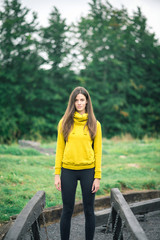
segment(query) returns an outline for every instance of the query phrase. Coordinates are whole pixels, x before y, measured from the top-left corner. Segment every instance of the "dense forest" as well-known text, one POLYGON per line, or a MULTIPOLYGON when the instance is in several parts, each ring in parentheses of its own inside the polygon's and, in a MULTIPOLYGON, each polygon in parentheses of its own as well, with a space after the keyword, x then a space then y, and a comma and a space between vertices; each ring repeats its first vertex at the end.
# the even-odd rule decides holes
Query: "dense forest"
POLYGON ((91 8, 85 17, 81 17, 77 22, 67 25, 65 19, 63 19, 58 9, 54 5, 48 17, 48 25, 45 27, 39 25, 37 14, 23 6, 19 0, 3 0, 3 7, 0 11, 0 143, 10 143, 22 138, 27 139, 55 139, 57 131, 57 125, 66 108, 71 91, 77 86, 84 86, 89 92, 91 96, 96 117, 101 122, 103 131, 103 136, 109 138, 113 136, 128 133, 137 138, 141 138, 145 135, 157 137, 160 132, 160 45, 154 34, 150 32, 147 22, 147 20, 139 7, 131 16, 123 6, 121 9, 114 8, 109 2, 103 3, 99 0, 91 0, 89 4, 91 8))

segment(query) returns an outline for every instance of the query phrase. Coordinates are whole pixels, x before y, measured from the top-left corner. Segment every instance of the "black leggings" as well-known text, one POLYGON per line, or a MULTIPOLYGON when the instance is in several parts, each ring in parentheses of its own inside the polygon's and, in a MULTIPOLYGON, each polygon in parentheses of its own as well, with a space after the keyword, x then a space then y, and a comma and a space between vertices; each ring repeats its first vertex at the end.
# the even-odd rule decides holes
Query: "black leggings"
POLYGON ((74 207, 75 199, 75 194, 77 185, 77 181, 80 180, 81 187, 82 191, 83 200, 83 204, 85 216, 85 234, 86 240, 93 240, 95 228, 94 204, 95 194, 91 192, 92 186, 94 179, 94 168, 90 169, 80 170, 71 170, 62 168, 61 177, 61 185, 62 193, 63 209, 60 224, 61 240, 69 240, 70 232, 71 219, 74 207))

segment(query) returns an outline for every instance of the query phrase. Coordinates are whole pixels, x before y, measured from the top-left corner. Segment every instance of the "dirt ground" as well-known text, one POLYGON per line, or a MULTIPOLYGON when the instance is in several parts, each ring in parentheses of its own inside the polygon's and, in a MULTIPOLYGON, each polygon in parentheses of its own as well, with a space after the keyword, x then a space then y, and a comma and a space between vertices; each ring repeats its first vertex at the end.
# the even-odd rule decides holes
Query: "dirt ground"
MULTIPOLYGON (((146 234, 148 238, 148 240, 160 240, 160 211, 154 211, 156 212, 151 212, 142 216, 137 215, 137 218, 141 226, 146 234)), ((72 222, 70 240, 85 240, 84 223, 84 215, 82 214, 72 218, 72 222)), ((59 223, 57 223, 47 227, 47 229, 49 240, 60 240, 60 234, 59 223)), ((99 226, 101 227, 96 227, 95 232, 94 240, 111 240, 112 238, 112 233, 105 234, 105 227, 103 226, 99 226)), ((124 228, 124 239, 132 240, 132 238, 129 233, 128 233, 126 228, 124 228)), ((41 233, 43 237, 43 239, 47 239, 46 236, 44 229, 43 228, 41 233)))

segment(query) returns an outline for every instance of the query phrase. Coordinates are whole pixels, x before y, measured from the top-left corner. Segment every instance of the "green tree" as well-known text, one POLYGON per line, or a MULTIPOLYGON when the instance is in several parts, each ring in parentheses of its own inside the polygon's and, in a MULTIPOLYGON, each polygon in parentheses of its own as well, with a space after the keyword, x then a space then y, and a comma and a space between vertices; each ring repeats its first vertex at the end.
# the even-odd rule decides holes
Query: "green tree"
POLYGON ((97 118, 103 123, 103 131, 104 135, 111 136, 115 134, 120 134, 122 130, 122 126, 119 121, 120 116, 119 109, 125 106, 126 102, 125 96, 126 84, 126 70, 124 65, 120 58, 120 49, 122 48, 123 42, 124 28, 127 24, 127 13, 125 9, 120 10, 116 10, 108 3, 104 4, 100 1, 94 0, 90 4, 90 12, 86 18, 82 18, 79 24, 79 31, 81 35, 81 45, 85 68, 81 73, 82 77, 84 77, 86 87, 90 90, 93 101, 96 114, 97 118))
MULTIPOLYGON (((160 132, 160 128, 159 124, 160 116, 160 82, 160 67, 159 63, 160 57, 160 46, 154 34, 149 33, 147 29, 147 23, 146 19, 142 14, 142 13, 139 7, 138 11, 134 13, 133 18, 133 23, 126 30, 126 37, 132 36, 132 41, 128 42, 127 50, 132 49, 132 54, 134 57, 134 66, 130 72, 136 76, 132 80, 130 76, 130 82, 132 86, 132 92, 129 93, 127 97, 128 103, 132 98, 132 104, 134 104, 134 108, 140 110, 140 106, 141 108, 139 120, 139 127, 141 123, 142 134, 154 135, 160 132)), ((132 64, 128 61, 128 67, 132 64)), ((131 59, 133 62, 133 56, 131 59)), ((135 130, 137 127, 135 125, 135 130)))
POLYGON ((49 21, 49 26, 41 28, 42 46, 45 56, 45 63, 48 64, 49 68, 46 72, 45 87, 45 91, 42 90, 42 94, 47 96, 46 98, 46 102, 44 102, 43 107, 48 114, 48 117, 52 123, 48 129, 48 134, 52 132, 54 135, 57 131, 57 126, 58 122, 63 115, 67 105, 69 94, 78 83, 75 73, 70 69, 72 62, 68 60, 71 53, 72 46, 69 40, 69 28, 66 24, 66 20, 62 18, 60 13, 56 7, 54 7, 50 14, 49 21), (46 93, 47 88, 48 92, 46 93))
POLYGON ((134 13, 132 17, 128 15, 127 10, 123 8, 119 10, 112 7, 109 2, 103 3, 99 0, 91 0, 89 13, 86 17, 81 19, 78 25, 78 31, 80 35, 79 45, 83 56, 83 62, 85 69, 81 71, 80 76, 85 86, 90 90, 94 105, 97 118, 103 123, 103 134, 109 137, 114 135, 128 132, 137 137, 141 137, 145 134, 158 129, 158 114, 159 110, 149 104, 159 105, 158 100, 159 82, 158 84, 159 74, 159 67, 158 63, 159 55, 159 47, 153 35, 147 31, 146 19, 139 9, 134 13), (146 99, 147 93, 152 85, 153 93, 151 98, 146 99), (155 72, 152 78, 148 77, 151 70, 151 62, 155 72), (146 120, 147 111, 151 111, 152 119, 149 116, 146 120), (157 86, 158 90, 154 87, 157 86))
POLYGON ((5 0, 4 2, 3 9, 0 13, 0 61, 1 59, 0 68, 0 116, 1 114, 0 129, 1 141, 5 142, 9 142, 22 136, 29 134, 31 126, 30 117, 30 106, 32 106, 32 99, 36 97, 33 93, 33 88, 38 84, 36 81, 39 67, 42 61, 38 54, 37 42, 34 36, 35 33, 37 33, 37 23, 36 18, 37 18, 35 13, 32 14, 32 20, 27 22, 27 17, 29 13, 29 10, 21 5, 21 3, 17 0, 5 0))

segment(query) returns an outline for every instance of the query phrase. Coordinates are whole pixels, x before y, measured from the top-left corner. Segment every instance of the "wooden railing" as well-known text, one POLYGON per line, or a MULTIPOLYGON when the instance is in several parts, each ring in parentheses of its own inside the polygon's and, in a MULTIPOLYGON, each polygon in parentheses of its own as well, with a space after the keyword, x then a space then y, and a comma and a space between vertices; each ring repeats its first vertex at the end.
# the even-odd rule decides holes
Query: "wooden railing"
POLYGON ((7 240, 17 240, 24 239, 25 234, 28 232, 29 235, 30 233, 31 239, 36 239, 36 240, 40 239, 40 230, 39 225, 40 227, 39 221, 39 217, 42 212, 45 205, 45 192, 43 191, 38 191, 34 196, 23 209, 20 213, 16 219, 14 223, 9 230, 4 239, 7 240))

